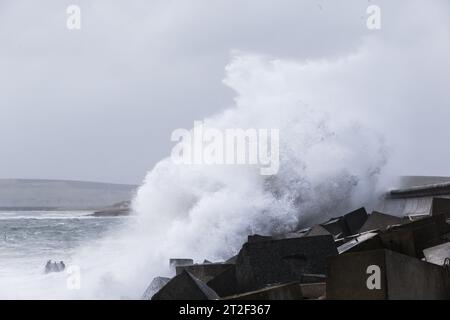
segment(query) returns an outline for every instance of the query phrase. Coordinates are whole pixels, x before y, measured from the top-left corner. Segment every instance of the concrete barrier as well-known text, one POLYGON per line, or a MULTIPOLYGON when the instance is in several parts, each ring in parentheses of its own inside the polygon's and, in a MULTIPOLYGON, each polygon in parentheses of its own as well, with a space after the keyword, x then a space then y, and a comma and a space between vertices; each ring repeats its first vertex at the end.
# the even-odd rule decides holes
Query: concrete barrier
POLYGON ((365 208, 360 208, 341 217, 333 218, 326 222, 320 225, 329 232, 336 238, 340 238, 349 236, 358 233, 360 229, 366 221, 368 217, 367 213, 365 208))
POLYGON ((208 263, 204 264, 198 264, 183 266, 176 266, 176 274, 180 274, 185 270, 187 271, 195 277, 206 283, 207 282, 216 276, 232 266, 234 266, 233 264, 219 263, 208 263))
POLYGON ((341 245, 338 249, 340 253, 347 252, 356 252, 379 249, 387 249, 408 255, 413 257, 424 258, 423 251, 425 249, 440 244, 446 241, 440 231, 445 229, 440 224, 439 220, 435 220, 431 217, 394 227, 384 231, 380 231, 377 235, 370 237, 360 241, 358 240, 341 245))
POLYGON ((392 300, 401 299, 450 299, 450 280, 448 271, 442 267, 388 250, 375 250, 355 253, 349 253, 329 258, 327 282, 327 299, 388 299, 392 300))
POLYGON ((448 198, 434 197, 432 201, 431 213, 432 215, 436 215, 443 214, 448 220, 450 217, 450 198, 448 198))
POLYGON ((212 279, 207 282, 207 285, 211 288, 221 297, 235 295, 239 293, 239 288, 237 283, 236 274, 236 269, 234 265, 223 272, 219 274, 212 279))
POLYGON ((360 229, 358 233, 361 233, 373 230, 386 230, 390 226, 403 224, 409 222, 401 217, 399 217, 374 211, 369 215, 367 220, 360 229))
POLYGON ((155 294, 153 295, 152 300, 212 300, 220 298, 213 290, 200 280, 196 278, 186 271, 184 271, 173 278, 163 287, 155 294))
POLYGON ((156 293, 170 281, 170 278, 162 277, 155 277, 147 288, 142 297, 143 300, 150 300, 153 296, 156 293))
POLYGON ((446 260, 446 259, 450 259, 450 242, 446 242, 446 243, 423 250, 426 261, 432 263, 443 266, 446 260))
POLYGON ((303 300, 302 288, 300 282, 292 282, 287 284, 275 285, 271 286, 257 290, 248 292, 241 294, 228 297, 225 297, 224 300, 303 300))
POLYGON ((236 278, 239 292, 245 292, 259 289, 267 285, 279 283, 285 283, 301 280, 302 274, 308 273, 317 274, 326 274, 326 258, 338 254, 332 235, 321 236, 294 238, 290 239, 274 240, 252 243, 245 243, 239 254, 236 263, 236 278))

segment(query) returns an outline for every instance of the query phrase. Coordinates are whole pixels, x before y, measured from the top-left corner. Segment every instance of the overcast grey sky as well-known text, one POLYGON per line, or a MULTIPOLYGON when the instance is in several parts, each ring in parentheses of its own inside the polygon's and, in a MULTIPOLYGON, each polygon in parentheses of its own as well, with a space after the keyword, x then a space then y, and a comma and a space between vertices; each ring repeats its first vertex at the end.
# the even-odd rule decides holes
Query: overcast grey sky
MULTIPOLYGON (((372 54, 380 64, 377 68, 348 70, 349 83, 344 87, 332 87, 347 100, 367 104, 372 112, 380 111, 384 117, 397 116, 386 120, 389 125, 378 127, 397 151, 392 161, 403 174, 450 175, 450 154, 446 146, 449 136, 447 128, 450 117, 449 79, 450 3, 446 1, 394 1, 258 0, 191 0, 187 1, 153 0, 110 1, 102 0, 41 1, 23 0, 0 0, 0 178, 37 178, 139 183, 156 162, 171 152, 170 134, 175 128, 192 126, 193 121, 209 116, 233 104, 235 93, 221 82, 233 51, 266 55, 278 59, 306 62, 315 60, 332 61, 350 56, 362 48, 384 48, 372 54), (81 7, 82 30, 70 31, 66 28, 66 9, 71 3, 81 7), (379 5, 382 11, 382 30, 369 30, 366 26, 366 9, 371 4, 379 5), (399 67, 399 75, 389 73, 385 68, 399 67)), ((315 87, 316 94, 326 96, 327 92, 315 87)), ((344 83, 347 70, 340 73, 344 83)))

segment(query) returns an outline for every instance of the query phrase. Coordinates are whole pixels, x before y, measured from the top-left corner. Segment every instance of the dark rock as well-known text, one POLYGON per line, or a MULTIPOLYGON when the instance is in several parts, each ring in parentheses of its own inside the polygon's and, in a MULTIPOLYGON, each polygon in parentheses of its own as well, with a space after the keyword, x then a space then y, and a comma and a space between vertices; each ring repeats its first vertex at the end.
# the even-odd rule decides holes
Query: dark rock
POLYGON ((219 298, 217 294, 213 290, 200 280, 196 278, 186 271, 184 271, 173 278, 163 287, 155 294, 153 295, 152 300, 213 300, 219 298))
POLYGON ((162 277, 155 277, 147 288, 142 297, 143 300, 150 300, 154 294, 160 290, 163 287, 170 281, 170 278, 162 277))
POLYGON ((100 210, 97 211, 92 214, 87 215, 89 216, 99 217, 118 216, 126 216, 130 215, 131 211, 131 201, 124 201, 115 204, 110 207, 100 210))
POLYGON ((238 256, 236 263, 236 278, 239 292, 245 292, 262 288, 267 285, 279 283, 286 283, 294 281, 300 281, 303 273, 326 274, 326 258, 330 256, 337 255, 337 251, 332 235, 322 236, 306 237, 249 243, 244 244, 238 256))
POLYGON ((327 281, 327 299, 389 299, 393 300, 402 299, 450 299, 450 279, 447 271, 442 267, 405 255, 388 250, 376 250, 354 253, 349 253, 329 258, 327 281), (368 287, 376 276, 369 266, 378 266, 380 271, 379 278, 380 288, 368 287))
POLYGON ((48 260, 45 266, 45 273, 60 272, 64 271, 65 269, 65 265, 63 261, 57 262, 53 262, 52 260, 48 260))
POLYGON ((183 270, 187 271, 195 277, 206 283, 217 275, 221 273, 232 266, 234 264, 216 263, 209 263, 205 264, 198 264, 183 266, 176 266, 176 274, 180 274, 183 270))

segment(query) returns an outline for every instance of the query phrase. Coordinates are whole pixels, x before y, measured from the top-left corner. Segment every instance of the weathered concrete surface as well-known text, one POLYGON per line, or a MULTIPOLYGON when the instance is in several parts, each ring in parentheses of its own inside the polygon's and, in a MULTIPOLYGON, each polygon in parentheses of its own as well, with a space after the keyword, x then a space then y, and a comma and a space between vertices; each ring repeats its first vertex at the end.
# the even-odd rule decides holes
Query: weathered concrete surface
POLYGON ((153 300, 212 300, 220 298, 214 291, 204 283, 201 280, 197 279, 186 271, 183 271, 182 273, 174 277, 151 298, 153 300))
POLYGON ((256 234, 252 234, 254 235, 248 235, 247 240, 247 242, 251 243, 265 241, 272 240, 272 238, 271 236, 267 236, 256 234))
POLYGON ((239 290, 236 277, 236 269, 234 265, 223 272, 219 274, 212 279, 207 282, 207 285, 211 288, 221 297, 229 296, 234 295, 239 293, 239 290))
POLYGON ((354 237, 350 240, 339 244, 338 249, 339 254, 346 252, 352 252, 370 250, 379 249, 383 248, 383 244, 380 237, 378 233, 372 232, 365 232, 367 233, 360 234, 354 237))
POLYGON ((266 241, 253 243, 245 243, 239 254, 236 263, 236 276, 239 292, 245 292, 261 288, 269 284, 284 283, 300 280, 303 273, 326 274, 326 258, 338 254, 332 235, 318 236, 266 241))
POLYGON ((325 299, 326 297, 326 283, 324 282, 317 282, 315 283, 302 283, 301 286, 303 297, 305 299, 325 299))
POLYGON ((450 259, 450 242, 446 242, 446 243, 436 246, 429 248, 423 250, 426 261, 435 264, 443 266, 446 259, 450 259))
POLYGON ((450 295, 450 280, 448 272, 442 267, 388 250, 375 250, 355 253, 349 253, 329 258, 327 282, 327 299, 449 299, 450 295), (380 270, 380 288, 369 289, 367 284, 369 277, 374 276, 372 272, 368 272, 368 266, 378 266, 380 270))
POLYGON ((300 282, 292 282, 284 284, 271 286, 257 290, 248 292, 242 294, 226 297, 225 296, 224 300, 303 300, 302 288, 300 282))
POLYGON ((436 197, 434 197, 432 202, 432 206, 431 211, 432 215, 436 215, 443 214, 447 219, 450 218, 450 198, 436 197))
POLYGON ((170 278, 162 277, 155 277, 145 291, 142 297, 143 300, 150 300, 156 292, 157 292, 163 287, 170 281, 170 278))
POLYGON ((216 276, 232 266, 234 266, 233 264, 217 263, 208 263, 204 264, 197 264, 185 266, 176 266, 176 274, 180 274, 185 270, 187 271, 195 277, 206 283, 207 282, 216 276))
POLYGON ((440 244, 446 241, 443 233, 447 227, 442 216, 432 216, 412 222, 400 225, 378 233, 378 234, 368 238, 364 238, 363 241, 353 240, 338 247, 339 253, 348 252, 356 252, 379 249, 387 249, 408 255, 414 257, 423 258, 423 250, 430 247, 440 244))
POLYGON ((310 274, 304 273, 306 274, 302 274, 301 279, 301 283, 303 284, 314 283, 325 282, 326 280, 326 275, 324 274, 310 274))
POLYGON ((358 233, 361 233, 373 230, 384 230, 393 225, 399 225, 408 222, 403 218, 375 211, 369 215, 367 220, 360 229, 358 233))
POLYGON ((307 232, 305 236, 313 236, 326 235, 330 235, 331 233, 324 228, 324 227, 320 225, 316 225, 312 227, 311 228, 311 229, 307 232))
POLYGON ((358 233, 360 229, 366 221, 368 216, 365 208, 360 208, 341 217, 333 218, 326 222, 320 225, 324 228, 329 232, 336 238, 346 237, 354 234, 358 233))

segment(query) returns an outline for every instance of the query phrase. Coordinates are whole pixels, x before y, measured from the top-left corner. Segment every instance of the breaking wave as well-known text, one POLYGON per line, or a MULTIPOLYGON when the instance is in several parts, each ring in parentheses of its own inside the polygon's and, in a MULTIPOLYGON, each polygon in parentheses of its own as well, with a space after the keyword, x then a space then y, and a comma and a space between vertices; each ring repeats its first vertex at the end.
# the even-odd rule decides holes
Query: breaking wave
POLYGON ((162 274, 167 268, 168 258, 188 257, 200 262, 206 259, 214 261, 226 259, 237 253, 249 233, 272 234, 292 231, 304 225, 342 214, 348 210, 371 202, 376 194, 377 179, 386 161, 386 152, 381 138, 368 128, 362 126, 351 114, 351 108, 337 105, 309 105, 302 100, 302 91, 297 80, 317 65, 308 66, 250 55, 236 55, 226 69, 227 75, 224 83, 236 92, 235 105, 218 115, 204 120, 205 126, 222 129, 233 128, 278 128, 280 132, 280 171, 274 176, 262 176, 254 166, 232 165, 176 165, 168 158, 161 161, 148 174, 134 201, 134 209, 138 215, 148 249, 146 253, 148 269, 162 274))

